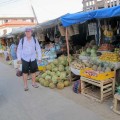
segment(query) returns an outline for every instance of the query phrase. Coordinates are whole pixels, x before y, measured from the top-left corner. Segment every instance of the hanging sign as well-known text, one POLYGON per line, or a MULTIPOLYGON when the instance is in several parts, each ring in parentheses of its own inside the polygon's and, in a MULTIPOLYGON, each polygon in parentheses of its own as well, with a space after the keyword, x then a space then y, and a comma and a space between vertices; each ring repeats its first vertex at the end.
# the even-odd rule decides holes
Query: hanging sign
POLYGON ((91 23, 89 24, 88 25, 89 35, 96 35, 97 34, 97 30, 96 23, 91 23))

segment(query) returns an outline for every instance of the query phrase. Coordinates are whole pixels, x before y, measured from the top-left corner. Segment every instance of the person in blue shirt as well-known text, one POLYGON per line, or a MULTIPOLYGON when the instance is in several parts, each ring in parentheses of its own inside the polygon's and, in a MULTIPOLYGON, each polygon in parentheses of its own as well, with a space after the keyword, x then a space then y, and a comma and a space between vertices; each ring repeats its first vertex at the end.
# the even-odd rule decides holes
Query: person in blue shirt
POLYGON ((16 49, 17 51, 17 46, 13 41, 10 47, 10 54, 12 58, 12 60, 16 60, 17 58, 16 49))

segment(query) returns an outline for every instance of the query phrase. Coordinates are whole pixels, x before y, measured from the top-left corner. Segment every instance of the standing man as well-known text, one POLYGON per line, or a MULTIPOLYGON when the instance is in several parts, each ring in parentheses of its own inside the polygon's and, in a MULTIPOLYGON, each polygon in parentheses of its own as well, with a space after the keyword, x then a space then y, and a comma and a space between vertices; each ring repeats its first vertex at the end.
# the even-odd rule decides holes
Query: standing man
POLYGON ((32 85, 34 88, 38 88, 39 87, 36 83, 35 81, 36 77, 36 72, 38 68, 37 65, 36 54, 37 52, 38 58, 38 63, 40 63, 42 58, 41 50, 40 46, 38 42, 39 41, 35 39, 32 35, 32 29, 30 28, 26 28, 25 31, 25 37, 21 39, 18 46, 17 51, 18 64, 21 64, 22 62, 22 69, 24 84, 24 90, 27 91, 28 91, 28 85, 27 81, 29 70, 30 70, 31 75, 32 73, 32 85))

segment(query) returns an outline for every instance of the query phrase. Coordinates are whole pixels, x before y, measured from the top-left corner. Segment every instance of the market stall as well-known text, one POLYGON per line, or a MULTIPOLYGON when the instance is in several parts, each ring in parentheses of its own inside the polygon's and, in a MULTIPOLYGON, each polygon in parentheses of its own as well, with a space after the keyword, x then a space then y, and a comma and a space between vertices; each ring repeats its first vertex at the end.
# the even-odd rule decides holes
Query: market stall
MULTIPOLYGON (((116 71, 118 71, 120 67, 119 43, 119 37, 118 37, 120 33, 119 27, 118 27, 120 23, 119 21, 120 11, 119 13, 120 6, 116 6, 116 7, 100 9, 87 12, 82 12, 73 14, 69 14, 62 17, 61 16, 61 21, 64 27, 66 27, 66 31, 67 35, 66 36, 68 36, 68 27, 74 24, 77 24, 87 22, 93 19, 96 21, 96 25, 94 24, 89 24, 88 27, 89 34, 93 34, 93 32, 95 37, 94 41, 89 42, 77 52, 76 57, 77 55, 76 60, 73 61, 70 66, 71 67, 71 71, 76 75, 77 75, 81 76, 80 80, 81 88, 81 93, 88 97, 93 98, 101 102, 107 98, 111 97, 109 96, 114 96, 116 89, 120 84, 120 81, 116 79, 119 77, 116 71)), ((66 41, 68 41, 68 38, 66 37, 66 41)), ((68 53, 69 55, 69 50, 68 53)))

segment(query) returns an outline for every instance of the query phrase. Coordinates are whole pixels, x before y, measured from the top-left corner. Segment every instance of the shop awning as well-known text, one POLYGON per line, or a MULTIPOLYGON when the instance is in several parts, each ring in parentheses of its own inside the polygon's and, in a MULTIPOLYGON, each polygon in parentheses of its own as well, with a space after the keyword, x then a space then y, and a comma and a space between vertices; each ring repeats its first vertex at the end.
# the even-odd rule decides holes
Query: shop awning
POLYGON ((63 25, 64 26, 66 27, 71 25, 73 24, 82 23, 92 19, 95 19, 108 18, 120 16, 120 6, 114 6, 116 7, 106 8, 101 9, 85 12, 76 13, 72 14, 68 14, 61 17, 60 19, 63 25))
POLYGON ((60 22, 58 17, 57 19, 56 17, 56 19, 51 20, 41 23, 40 24, 36 26, 36 28, 40 28, 45 29, 50 28, 55 26, 60 22))

